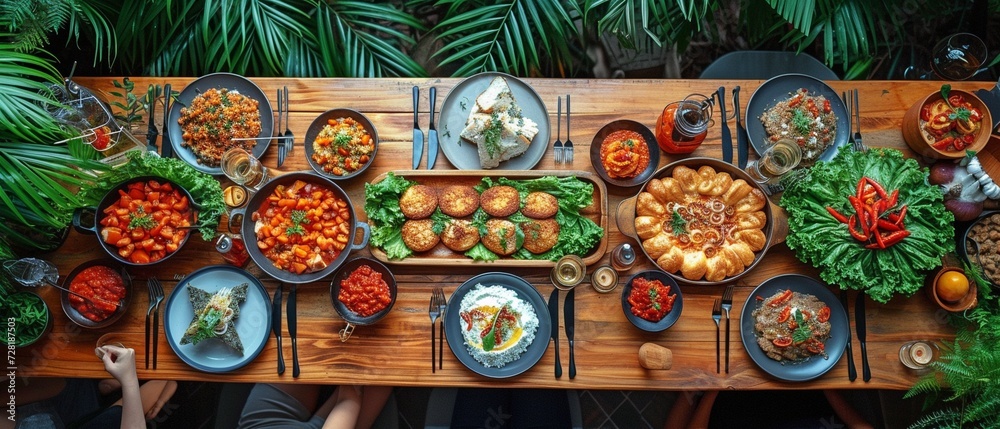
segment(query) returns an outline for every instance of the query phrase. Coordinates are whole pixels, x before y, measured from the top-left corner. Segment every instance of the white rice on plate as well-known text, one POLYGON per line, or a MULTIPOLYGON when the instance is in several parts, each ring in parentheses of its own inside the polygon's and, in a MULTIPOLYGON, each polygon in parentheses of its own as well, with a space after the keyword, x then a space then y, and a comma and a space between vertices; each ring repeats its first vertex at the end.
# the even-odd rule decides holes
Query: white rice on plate
POLYGON ((539 323, 534 307, 527 301, 519 297, 516 291, 498 285, 486 286, 478 284, 462 298, 460 305, 461 330, 466 348, 475 359, 486 367, 499 368, 518 359, 527 349, 534 340, 539 323), (492 327, 494 334, 494 345, 484 344, 484 338, 492 327))

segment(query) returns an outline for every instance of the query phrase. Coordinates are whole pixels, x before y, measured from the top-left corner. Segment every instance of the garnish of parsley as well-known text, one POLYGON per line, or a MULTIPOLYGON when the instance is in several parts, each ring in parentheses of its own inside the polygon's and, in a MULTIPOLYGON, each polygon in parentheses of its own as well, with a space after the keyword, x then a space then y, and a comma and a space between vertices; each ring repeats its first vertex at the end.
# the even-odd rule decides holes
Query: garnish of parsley
POLYGON ((671 222, 671 226, 672 230, 675 235, 681 235, 687 233, 686 229, 687 221, 682 217, 678 211, 674 211, 672 217, 671 222))
POLYGON ((151 229, 157 226, 157 222, 145 213, 143 206, 139 205, 136 212, 130 214, 130 220, 128 228, 132 230, 140 228, 151 229))
POLYGON ((308 224, 311 222, 306 218, 307 212, 303 210, 293 210, 291 213, 291 220, 293 224, 292 226, 286 229, 286 235, 290 236, 296 234, 301 235, 305 234, 304 224, 308 224))

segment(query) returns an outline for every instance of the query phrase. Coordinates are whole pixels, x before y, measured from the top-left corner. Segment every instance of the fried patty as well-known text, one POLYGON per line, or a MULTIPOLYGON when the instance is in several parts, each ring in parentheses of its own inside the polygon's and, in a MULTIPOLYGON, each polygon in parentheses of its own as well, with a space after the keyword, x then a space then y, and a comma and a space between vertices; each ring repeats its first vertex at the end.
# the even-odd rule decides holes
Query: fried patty
POLYGON ((425 185, 413 185, 404 192, 399 200, 400 209, 404 215, 409 219, 421 219, 429 217, 438 206, 438 200, 437 193, 435 189, 425 185))
POLYGON ((473 187, 460 185, 453 185, 444 188, 439 197, 439 206, 444 214, 454 217, 465 217, 471 215, 479 207, 480 197, 473 187))
POLYGON ((552 218, 538 220, 534 219, 521 223, 520 227, 524 235, 524 240, 523 247, 534 254, 538 254, 546 252, 550 250, 554 247, 558 240, 560 229, 558 222, 552 218))
POLYGON ((520 199, 518 191, 514 187, 503 185, 492 187, 484 191, 480 197, 480 203, 484 211, 488 214, 495 217, 506 217, 516 212, 520 207, 520 199))
POLYGON ((525 216, 535 219, 544 219, 552 217, 557 213, 559 208, 557 199, 552 195, 545 192, 530 192, 525 199, 525 204, 521 211, 525 216))
POLYGON ((433 221, 430 219, 422 219, 418 220, 408 220, 403 224, 401 232, 404 243, 407 247, 415 252, 423 252, 431 249, 436 246, 440 239, 433 231, 433 221))
POLYGON ((504 256, 512 254, 517 250, 518 246, 516 235, 517 226, 513 223, 505 219, 491 219, 486 222, 487 234, 481 238, 485 247, 495 253, 504 256))
POLYGON ((457 219, 448 223, 441 235, 441 240, 445 246, 454 251, 459 252, 463 252, 475 246, 480 241, 480 235, 478 229, 469 220, 457 219))

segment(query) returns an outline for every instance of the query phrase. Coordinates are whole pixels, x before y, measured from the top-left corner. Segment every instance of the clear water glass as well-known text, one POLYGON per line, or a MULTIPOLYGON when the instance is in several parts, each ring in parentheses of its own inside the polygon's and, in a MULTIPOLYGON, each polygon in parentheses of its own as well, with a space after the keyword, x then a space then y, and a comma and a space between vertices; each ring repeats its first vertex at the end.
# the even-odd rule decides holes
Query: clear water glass
POLYGON ((757 161, 748 166, 746 170, 753 180, 760 184, 766 184, 775 182, 782 176, 798 166, 801 161, 802 153, 801 149, 797 143, 790 139, 782 139, 769 146, 757 161))
POLYGON ((242 186, 256 190, 269 178, 269 170, 251 153, 241 148, 233 148, 226 151, 221 158, 221 169, 226 176, 235 183, 242 186))

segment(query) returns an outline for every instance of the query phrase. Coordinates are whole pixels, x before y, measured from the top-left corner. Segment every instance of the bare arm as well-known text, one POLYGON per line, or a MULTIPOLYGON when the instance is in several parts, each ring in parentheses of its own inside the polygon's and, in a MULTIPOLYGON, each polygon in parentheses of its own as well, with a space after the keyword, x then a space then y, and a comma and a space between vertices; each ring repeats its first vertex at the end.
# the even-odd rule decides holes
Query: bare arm
POLYGON ((103 355, 102 359, 107 371, 121 383, 123 396, 122 401, 122 413, 121 428, 126 429, 144 429, 146 426, 140 393, 140 389, 135 366, 135 349, 112 346, 104 346, 99 348, 103 355))

